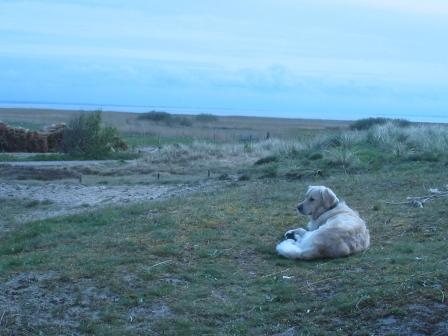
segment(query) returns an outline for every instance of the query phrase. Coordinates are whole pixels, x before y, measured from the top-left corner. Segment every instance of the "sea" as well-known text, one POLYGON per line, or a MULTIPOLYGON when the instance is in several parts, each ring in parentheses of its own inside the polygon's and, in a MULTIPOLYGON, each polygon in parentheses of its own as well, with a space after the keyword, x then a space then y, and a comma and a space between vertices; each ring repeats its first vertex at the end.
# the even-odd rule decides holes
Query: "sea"
POLYGON ((94 110, 141 113, 152 111, 162 111, 175 114, 199 114, 203 113, 212 114, 219 116, 240 116, 263 117, 294 118, 305 119, 338 120, 354 120, 372 117, 382 117, 398 119, 404 119, 417 122, 444 123, 448 123, 448 112, 435 114, 433 113, 408 113, 400 111, 399 113, 389 112, 385 113, 380 112, 376 113, 366 112, 351 112, 347 113, 341 112, 333 112, 279 111, 264 109, 248 109, 228 108, 206 107, 172 106, 130 105, 108 104, 82 103, 50 102, 0 102, 0 108, 15 108, 69 110, 90 111, 94 110))

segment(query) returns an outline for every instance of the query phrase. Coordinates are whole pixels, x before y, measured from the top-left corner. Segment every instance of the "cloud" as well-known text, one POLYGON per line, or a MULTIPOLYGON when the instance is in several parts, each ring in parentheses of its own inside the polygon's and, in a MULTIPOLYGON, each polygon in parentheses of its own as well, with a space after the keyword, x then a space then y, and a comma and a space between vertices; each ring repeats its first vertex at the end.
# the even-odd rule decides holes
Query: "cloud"
POLYGON ((444 0, 336 0, 338 1, 331 0, 326 2, 333 5, 336 3, 341 5, 348 4, 353 6, 369 8, 381 10, 392 11, 408 14, 422 15, 441 16, 448 16, 448 1, 444 0))
POLYGON ((172 104, 180 97, 194 106, 202 104, 230 106, 281 105, 284 101, 298 107, 302 101, 310 101, 309 107, 326 105, 329 96, 335 104, 337 97, 346 102, 365 99, 395 99, 407 103, 416 97, 433 92, 437 95, 448 87, 448 48, 445 42, 448 31, 448 20, 431 19, 448 14, 448 3, 434 0, 277 0, 257 0, 218 2, 207 0, 184 1, 174 0, 168 2, 137 0, 122 2, 102 0, 45 0, 27 1, 0 1, 0 80, 0 91, 4 97, 25 95, 26 86, 36 98, 47 84, 46 101, 56 97, 77 97, 82 101, 93 101, 121 99, 131 102, 156 100, 161 104, 172 104))

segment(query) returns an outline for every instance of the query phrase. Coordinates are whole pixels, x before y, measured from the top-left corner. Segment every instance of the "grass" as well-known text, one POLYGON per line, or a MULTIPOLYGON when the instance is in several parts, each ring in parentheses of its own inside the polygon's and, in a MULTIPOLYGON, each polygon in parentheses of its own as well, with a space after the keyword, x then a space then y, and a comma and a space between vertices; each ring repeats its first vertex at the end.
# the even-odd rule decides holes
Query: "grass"
MULTIPOLYGON (((13 154, 0 153, 0 162, 18 162, 41 161, 62 161, 85 160, 89 160, 91 159, 80 156, 76 156, 65 154, 58 153, 38 154, 34 154, 22 156, 12 155, 13 154)), ((102 159, 109 160, 130 160, 139 158, 141 155, 137 153, 127 152, 112 152, 102 159)))
POLYGON ((159 136, 150 134, 132 133, 125 133, 123 136, 123 140, 132 148, 150 146, 159 146, 175 144, 189 144, 193 142, 193 138, 180 136, 181 137, 171 136, 173 137, 167 136, 159 136))
MULTIPOLYGON (((227 174, 221 188, 156 202, 95 210, 87 208, 88 213, 32 222, 14 226, 14 217, 29 208, 45 208, 51 205, 26 200, 22 201, 1 200, 0 214, 10 225, 0 236, 0 300, 7 308, 0 325, 2 334, 183 335, 270 335, 286 332, 296 335, 346 335, 446 333, 446 290, 448 283, 447 223, 448 207, 444 198, 431 201, 423 208, 387 204, 386 201, 404 201, 407 197, 427 194, 429 188, 442 188, 446 185, 447 145, 447 129, 440 126, 411 125, 403 129, 385 123, 363 131, 324 130, 320 131, 294 130, 293 136, 248 142, 218 142, 179 137, 170 133, 160 137, 161 150, 144 156, 133 169, 142 171, 146 180, 156 172, 173 173, 172 182, 206 178, 208 170, 214 167, 212 178, 227 174), (372 246, 367 252, 343 259, 300 262, 282 259, 275 254, 275 247, 286 230, 307 224, 304 215, 298 218, 294 208, 300 193, 306 190, 308 185, 326 185, 332 188, 366 219, 372 238, 372 246)), ((115 179, 130 179, 135 172, 123 167, 122 175, 95 177, 104 184, 116 183, 115 179)), ((135 145, 150 145, 156 136, 130 132, 126 136, 134 137, 135 145)))
MULTIPOLYGON (((31 315, 23 314, 38 308, 39 299, 28 298, 19 324, 14 324, 14 317, 6 315, 3 325, 6 331, 39 332, 50 335, 62 331, 53 323, 61 310, 84 308, 81 303, 86 300, 92 318, 63 330, 96 335, 130 335, 147 333, 165 335, 269 335, 295 327, 298 334, 315 335, 332 333, 336 335, 369 334, 381 327, 381 319, 392 316, 400 321, 412 312, 413 303, 428 307, 442 303, 448 280, 446 244, 448 208, 443 200, 437 200, 422 209, 383 204, 374 210, 374 204, 388 200, 403 200, 406 196, 427 192, 422 186, 441 186, 447 183, 443 167, 413 162, 394 170, 388 170, 358 175, 337 174, 294 183, 278 177, 261 181, 232 184, 223 190, 155 203, 108 209, 86 214, 31 223, 1 237, 0 268, 3 282, 25 272, 40 274, 56 271, 58 276, 51 286, 40 285, 36 290, 39 295, 57 297, 62 289, 69 289, 70 295, 80 295, 79 302, 68 298, 59 305, 48 303, 39 309, 52 318, 38 328, 32 326, 31 315), (284 230, 305 224, 305 217, 297 218, 293 209, 298 192, 306 190, 308 183, 329 185, 367 219, 372 237, 372 247, 368 252, 344 259, 297 262, 279 258, 273 251, 284 230), (76 285, 86 283, 102 294, 101 299, 87 301, 83 292, 77 294, 76 285)), ((434 309, 431 319, 433 325, 443 320, 444 314, 434 309)))
POLYGON ((5 162, 16 161, 14 162, 23 161, 62 161, 71 159, 67 156, 68 155, 58 153, 40 154, 32 154, 23 156, 19 156, 11 154, 1 153, 0 156, 0 162, 5 162))
MULTIPOLYGON (((265 138, 268 131, 271 137, 289 139, 298 137, 305 132, 301 130, 308 130, 312 133, 323 131, 327 132, 331 129, 346 128, 351 123, 346 121, 332 121, 297 119, 244 117, 233 116, 229 117, 218 117, 217 121, 213 116, 200 114, 195 116, 184 116, 192 121, 192 125, 187 127, 178 123, 170 124, 143 120, 139 118, 142 114, 104 111, 103 116, 105 124, 115 127, 123 134, 140 134, 163 138, 191 138, 195 140, 215 142, 236 142, 246 139, 260 140, 265 138)), ((67 122, 83 111, 4 108, 0 110, 0 120, 9 123, 31 123, 40 127, 54 123, 67 122)))

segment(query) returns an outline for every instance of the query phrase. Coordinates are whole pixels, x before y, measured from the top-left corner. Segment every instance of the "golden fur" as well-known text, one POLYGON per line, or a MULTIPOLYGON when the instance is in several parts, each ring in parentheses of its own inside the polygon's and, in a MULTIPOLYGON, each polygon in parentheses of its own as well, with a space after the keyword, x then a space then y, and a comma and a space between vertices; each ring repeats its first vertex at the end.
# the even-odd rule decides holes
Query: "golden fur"
POLYGON ((277 245, 276 249, 279 254, 287 258, 296 259, 304 259, 331 258, 344 257, 348 255, 366 250, 370 244, 370 235, 364 221, 359 217, 358 213, 349 208, 344 202, 340 202, 332 190, 323 186, 310 186, 306 194, 305 200, 297 205, 299 212, 305 215, 309 215, 311 219, 308 225, 308 231, 302 228, 287 231, 285 234, 286 239, 277 245))

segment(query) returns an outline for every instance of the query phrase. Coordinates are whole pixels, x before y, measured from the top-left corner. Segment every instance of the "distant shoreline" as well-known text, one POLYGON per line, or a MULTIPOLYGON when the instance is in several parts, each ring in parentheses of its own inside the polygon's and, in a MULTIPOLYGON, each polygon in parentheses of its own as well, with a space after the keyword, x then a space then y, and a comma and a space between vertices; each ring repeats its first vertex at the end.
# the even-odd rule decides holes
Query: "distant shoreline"
POLYGON ((279 112, 264 110, 234 109, 227 108, 205 107, 182 107, 131 105, 109 104, 111 105, 87 103, 62 103, 40 102, 0 102, 0 110, 10 110, 15 109, 19 110, 52 111, 65 111, 69 112, 102 110, 101 111, 105 112, 134 113, 135 114, 153 111, 162 111, 174 114, 185 115, 195 115, 203 113, 212 114, 221 117, 260 118, 274 118, 290 120, 302 120, 348 122, 371 117, 381 117, 397 119, 406 119, 413 122, 434 123, 448 124, 448 115, 436 115, 396 114, 378 113, 374 114, 364 113, 348 113, 345 115, 326 113, 308 112, 310 113, 298 113, 294 116, 287 112, 279 112))
POLYGON ((96 108, 89 109, 83 108, 76 109, 44 107, 4 107, 0 105, 0 118, 1 116, 1 112, 17 110, 17 111, 40 112, 64 112, 69 113, 98 111, 99 110, 105 113, 120 113, 139 114, 152 111, 166 112, 172 114, 177 115, 194 116, 203 113, 212 114, 218 117, 223 118, 260 119, 272 119, 293 120, 322 121, 322 122, 326 121, 338 123, 345 123, 354 121, 357 119, 334 119, 294 117, 268 116, 230 114, 226 115, 212 113, 210 112, 202 111, 187 113, 182 113, 176 110, 164 109, 155 109, 147 110, 139 112, 132 111, 116 110, 96 108))

